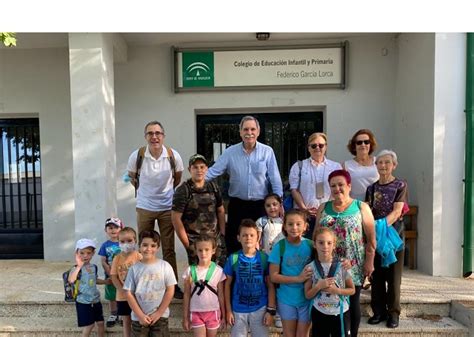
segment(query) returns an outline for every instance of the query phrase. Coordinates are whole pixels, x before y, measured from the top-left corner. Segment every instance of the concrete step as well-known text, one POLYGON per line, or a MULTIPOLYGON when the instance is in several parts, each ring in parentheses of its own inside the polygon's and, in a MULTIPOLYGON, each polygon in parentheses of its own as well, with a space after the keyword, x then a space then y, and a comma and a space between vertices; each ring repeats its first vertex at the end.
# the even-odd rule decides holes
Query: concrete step
MULTIPOLYGON (((447 317, 426 319, 420 318, 408 318, 400 320, 400 327, 396 329, 388 329, 382 324, 375 326, 366 325, 364 318, 359 331, 359 336, 364 337, 378 337, 382 336, 399 337, 417 336, 418 337, 469 337, 469 332, 466 327, 447 317)), ((12 337, 16 336, 31 337, 48 337, 52 336, 59 337, 67 337, 80 336, 80 328, 77 327, 75 319, 60 317, 56 318, 44 317, 0 317, 0 337, 12 337)), ((172 337, 192 337, 192 332, 185 332, 181 327, 181 318, 170 317, 170 331, 172 337)), ((120 327, 115 327, 107 330, 106 336, 118 337, 122 335, 120 327)), ((270 337, 277 337, 281 336, 281 329, 271 328, 270 337)), ((218 337, 231 337, 228 329, 219 333, 218 337)))
MULTIPOLYGON (((75 317, 75 308, 73 303, 67 303, 63 301, 45 301, 41 302, 23 301, 5 301, 0 303, 0 316, 7 317, 75 317)), ((410 302, 402 302, 402 310, 401 317, 415 317, 421 314, 430 315, 435 315, 445 317, 450 316, 450 301, 445 300, 429 301, 420 302, 419 300, 414 300, 410 302)), ((182 311, 182 300, 173 300, 170 306, 171 315, 181 315, 182 311)), ((361 301, 361 310, 363 316, 371 316, 371 311, 370 306, 367 299, 363 298, 361 301)), ((109 312, 107 301, 103 301, 104 311, 109 312)))

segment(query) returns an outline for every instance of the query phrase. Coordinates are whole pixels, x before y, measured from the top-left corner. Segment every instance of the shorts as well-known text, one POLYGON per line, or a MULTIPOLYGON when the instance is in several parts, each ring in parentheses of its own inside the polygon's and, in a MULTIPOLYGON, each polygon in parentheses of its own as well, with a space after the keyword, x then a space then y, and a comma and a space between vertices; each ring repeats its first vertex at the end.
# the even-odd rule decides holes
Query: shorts
POLYGON ((269 336, 268 327, 263 325, 263 321, 266 311, 266 306, 263 306, 255 311, 246 313, 233 312, 234 316, 234 324, 231 330, 231 337, 247 337, 249 332, 251 332, 251 336, 257 336, 255 337, 265 336, 269 336))
POLYGON ((127 301, 117 301, 117 315, 122 316, 130 316, 131 314, 131 309, 127 301))
POLYGON ((198 328, 204 326, 205 326, 207 330, 214 330, 219 328, 220 324, 220 319, 221 315, 220 310, 214 310, 216 311, 198 312, 191 312, 191 324, 192 328, 198 328))
POLYGON ((302 322, 307 322, 308 324, 311 320, 310 311, 310 305, 309 303, 305 305, 301 306, 294 306, 285 304, 278 300, 277 310, 282 320, 294 320, 302 322))
POLYGON ((78 326, 81 327, 89 326, 97 322, 104 321, 102 304, 99 302, 91 304, 85 304, 76 302, 76 310, 77 314, 78 326))
POLYGON ((108 284, 106 285, 105 286, 105 299, 111 301, 115 301, 116 299, 116 289, 114 285, 110 285, 108 284))

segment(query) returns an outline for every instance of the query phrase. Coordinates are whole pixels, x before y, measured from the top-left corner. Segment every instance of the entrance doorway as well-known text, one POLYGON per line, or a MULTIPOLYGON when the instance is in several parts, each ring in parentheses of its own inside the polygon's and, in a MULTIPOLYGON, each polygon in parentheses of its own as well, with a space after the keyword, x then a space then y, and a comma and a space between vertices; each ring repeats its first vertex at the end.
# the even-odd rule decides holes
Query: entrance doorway
MULTIPOLYGON (((270 113, 253 113, 220 115, 210 114, 203 114, 197 115, 197 151, 208 159, 212 164, 223 151, 231 145, 241 142, 239 131, 239 122, 245 115, 251 115, 257 118, 261 129, 258 141, 273 147, 284 187, 288 186, 288 177, 290 168, 297 160, 301 160, 309 156, 306 145, 308 136, 315 132, 323 132, 323 111, 314 111, 312 112, 270 113)), ((228 199, 228 177, 224 176, 217 179, 223 193, 224 199, 228 199)))
POLYGON ((9 258, 15 259, 20 258, 43 258, 43 233, 42 210, 41 173, 39 125, 39 121, 36 117, 31 119, 0 119, 0 131, 2 142, 0 150, 0 258, 4 259, 9 258))

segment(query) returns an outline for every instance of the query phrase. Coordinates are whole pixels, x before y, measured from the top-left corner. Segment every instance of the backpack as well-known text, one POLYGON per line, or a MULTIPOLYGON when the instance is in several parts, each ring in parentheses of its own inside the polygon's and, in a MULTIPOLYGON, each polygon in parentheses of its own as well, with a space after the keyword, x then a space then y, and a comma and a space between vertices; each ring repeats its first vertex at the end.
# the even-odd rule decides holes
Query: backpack
POLYGON ((219 189, 217 185, 214 181, 208 182, 210 186, 210 190, 208 190, 201 192, 193 191, 193 190, 189 182, 190 181, 185 181, 183 184, 185 188, 185 195, 186 205, 184 210, 183 211, 183 215, 186 211, 187 207, 189 203, 192 199, 194 193, 198 194, 199 193, 213 193, 217 199, 217 196, 219 189))
MULTIPOLYGON (((139 180, 141 168, 145 154, 146 148, 146 146, 144 146, 139 148, 137 155, 136 166, 136 171, 135 176, 131 181, 135 189, 135 198, 137 195, 137 191, 139 187, 139 180)), ((173 180, 175 179, 176 171, 176 163, 175 159, 174 154, 171 148, 163 145, 163 146, 166 150, 168 154, 168 158, 170 163, 172 174, 173 180)))
MULTIPOLYGON (((74 283, 69 283, 68 279, 71 271, 71 269, 69 269, 62 274, 64 290, 65 294, 65 299, 63 299, 67 302, 75 302, 79 293, 79 285, 82 274, 82 271, 80 270, 74 283)), ((98 267, 94 264, 93 264, 95 272, 96 276, 98 272, 98 267)))
POLYGON ((197 266, 194 264, 190 266, 190 272, 192 280, 194 284, 194 287, 191 293, 191 298, 196 292, 199 297, 206 287, 213 293, 218 297, 218 293, 216 289, 209 284, 209 282, 213 275, 216 268, 216 263, 212 261, 211 262, 211 263, 205 277, 205 280, 198 280, 197 273, 197 266))
MULTIPOLYGON (((268 263, 267 261, 267 257, 266 253, 260 250, 258 250, 260 257, 262 266, 262 270, 265 271, 267 268, 268 263)), ((231 255, 232 263, 232 268, 235 274, 236 272, 237 274, 237 265, 239 252, 236 252, 231 255)))
MULTIPOLYGON (((341 267, 341 264, 336 257, 331 261, 331 265, 327 275, 324 274, 324 270, 319 260, 314 258, 313 262, 315 271, 317 271, 320 279, 330 278, 334 276, 339 268, 341 267)), ((339 311, 341 330, 341 336, 343 337, 345 336, 344 323, 344 316, 343 318, 344 313, 343 309, 344 305, 344 301, 349 302, 349 296, 339 295, 339 301, 340 313, 339 311)), ((315 297, 322 297, 321 291, 315 297)))
MULTIPOLYGON (((290 191, 289 195, 285 197, 283 201, 283 205, 285 212, 287 212, 292 209, 294 208, 294 200, 290 191)), ((301 180, 301 174, 303 162, 300 160, 297 161, 299 169, 298 182, 298 189, 300 188, 301 180)))

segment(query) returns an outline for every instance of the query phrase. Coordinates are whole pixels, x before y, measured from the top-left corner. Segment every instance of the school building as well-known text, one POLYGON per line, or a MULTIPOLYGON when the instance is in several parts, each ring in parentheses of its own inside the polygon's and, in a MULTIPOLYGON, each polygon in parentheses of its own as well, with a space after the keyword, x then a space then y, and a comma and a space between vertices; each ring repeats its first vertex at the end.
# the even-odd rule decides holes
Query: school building
MULTIPOLYGON (((304 143, 311 132, 322 131, 328 135, 328 158, 341 162, 351 157, 345 146, 356 129, 367 128, 374 132, 381 149, 393 149, 400 156, 396 176, 408 180, 410 204, 418 206, 417 266, 419 270, 435 276, 461 276, 463 272, 465 145, 466 126, 465 119, 467 33, 271 33, 270 37, 247 33, 18 33, 16 48, 0 47, 0 127, 2 131, 0 205, 0 258, 34 257, 52 261, 72 260, 75 241, 85 236, 101 242, 105 240, 104 219, 118 215, 127 224, 135 226, 134 187, 121 181, 130 153, 144 144, 143 127, 149 120, 159 120, 165 126, 166 142, 180 153, 186 166, 189 156, 199 151, 213 161, 225 147, 238 141, 238 122, 244 114, 256 115, 263 127, 260 140, 274 147, 284 181, 292 163, 307 156, 304 143)), ((186 258, 180 242, 176 240, 178 258, 186 258)))

